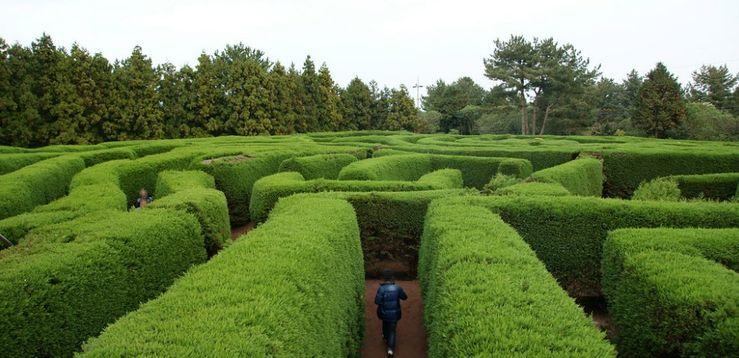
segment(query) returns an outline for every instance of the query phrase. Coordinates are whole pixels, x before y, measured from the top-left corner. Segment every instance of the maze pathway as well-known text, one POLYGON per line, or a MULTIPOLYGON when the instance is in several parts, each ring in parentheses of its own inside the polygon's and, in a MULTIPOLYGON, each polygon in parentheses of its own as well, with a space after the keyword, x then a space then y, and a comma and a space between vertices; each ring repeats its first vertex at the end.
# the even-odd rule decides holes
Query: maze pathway
MULTIPOLYGON (((403 316, 398 325, 397 338, 396 357, 405 358, 426 357, 426 350, 427 344, 425 330, 423 324, 423 305, 419 281, 395 281, 404 289, 408 296, 408 300, 402 302, 403 316)), ((377 280, 365 280, 365 324, 364 339, 361 350, 362 358, 386 357, 385 345, 382 339, 381 328, 381 322, 376 315, 376 307, 374 303, 375 293, 381 281, 377 280)))

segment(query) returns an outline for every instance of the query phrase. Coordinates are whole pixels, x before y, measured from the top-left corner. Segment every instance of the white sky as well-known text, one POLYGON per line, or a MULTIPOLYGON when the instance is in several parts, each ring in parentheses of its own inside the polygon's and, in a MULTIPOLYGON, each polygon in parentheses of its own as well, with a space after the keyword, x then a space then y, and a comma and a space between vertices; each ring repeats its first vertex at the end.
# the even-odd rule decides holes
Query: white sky
POLYGON ((0 0, 0 36, 8 42, 18 42, 28 45, 44 31, 50 34, 57 44, 69 48, 75 41, 92 52, 101 52, 111 60, 128 56, 137 43, 157 63, 168 61, 177 65, 194 64, 201 51, 210 52, 238 42, 263 50, 273 60, 300 65, 309 53, 317 63, 326 62, 337 82, 343 86, 355 76, 393 87, 403 83, 409 87, 420 77, 420 84, 429 85, 439 78, 450 81, 467 74, 487 89, 492 83, 484 77, 482 59, 490 54, 495 38, 507 38, 512 34, 554 38, 560 42, 571 42, 596 64, 601 64, 604 76, 622 79, 632 67, 644 74, 660 60, 685 83, 690 79, 690 73, 702 64, 727 64, 732 71, 739 72, 739 1, 684 0, 661 1, 547 0, 489 1, 450 0, 443 1, 395 0, 350 1, 346 0, 280 1, 259 0, 245 1, 106 1, 0 0))

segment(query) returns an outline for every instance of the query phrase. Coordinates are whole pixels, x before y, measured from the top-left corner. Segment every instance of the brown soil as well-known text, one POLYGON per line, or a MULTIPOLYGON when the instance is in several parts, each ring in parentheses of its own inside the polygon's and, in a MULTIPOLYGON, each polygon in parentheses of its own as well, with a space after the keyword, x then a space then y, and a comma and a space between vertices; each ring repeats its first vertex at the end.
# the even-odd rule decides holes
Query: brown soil
POLYGON ((235 227, 231 229, 231 237, 234 241, 235 240, 240 236, 245 234, 252 230, 254 227, 254 222, 250 222, 247 224, 239 227, 235 227))
POLYGON ((214 162, 222 162, 231 163, 229 164, 237 163, 245 161, 252 159, 251 157, 248 157, 244 155, 235 155, 237 156, 232 156, 206 159, 202 161, 202 164, 207 165, 209 165, 214 162))
POLYGON ((589 315, 595 324, 600 330, 605 332, 607 339, 613 342, 616 337, 617 332, 614 325, 610 312, 608 310, 607 304, 604 298, 600 297, 595 297, 593 298, 579 298, 575 300, 583 309, 586 314, 589 315))
MULTIPOLYGON (((395 281, 406 291, 409 300, 402 301, 402 318, 398 324, 395 356, 403 358, 408 357, 426 357, 426 336, 423 324, 423 305, 419 283, 416 279, 416 281, 395 281)), ((381 334, 382 327, 381 322, 376 315, 376 306, 374 302, 375 293, 380 284, 381 280, 365 280, 365 324, 364 339, 361 350, 362 357, 374 358, 375 357, 386 357, 386 347, 381 334)))

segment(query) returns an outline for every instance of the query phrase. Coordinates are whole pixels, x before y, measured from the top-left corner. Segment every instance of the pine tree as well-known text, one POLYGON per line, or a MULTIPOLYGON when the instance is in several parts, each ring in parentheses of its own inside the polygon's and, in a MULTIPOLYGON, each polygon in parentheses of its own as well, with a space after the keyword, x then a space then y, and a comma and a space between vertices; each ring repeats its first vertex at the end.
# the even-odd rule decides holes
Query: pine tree
POLYGON ((398 90, 392 89, 389 101, 389 111, 384 129, 393 130, 402 130, 415 131, 418 126, 418 113, 413 100, 410 96, 405 86, 401 85, 398 90))
POLYGON ((373 99, 371 91, 369 87, 356 76, 348 85, 346 89, 341 93, 341 97, 343 116, 347 124, 347 129, 352 130, 367 130, 372 128, 372 115, 373 99))
POLYGON ((38 110, 38 99, 34 91, 36 79, 33 64, 34 58, 32 50, 15 43, 7 51, 7 68, 10 75, 11 97, 8 107, 11 112, 7 118, 0 118, 3 122, 2 133, 3 144, 18 146, 40 145, 35 139, 41 127, 42 121, 38 110))
POLYGON ((315 65, 310 56, 307 56, 302 69, 301 76, 302 97, 303 113, 299 122, 302 126, 298 127, 298 132, 318 131, 320 128, 318 120, 320 115, 319 110, 320 96, 320 79, 315 70, 315 65))
POLYGON ((693 82, 690 86, 690 96, 693 100, 709 102, 719 109, 724 110, 733 110, 733 95, 732 91, 739 81, 739 77, 731 73, 726 65, 720 66, 703 66, 692 74, 693 82))
POLYGON ((682 97, 682 92, 678 82, 662 63, 658 63, 655 69, 649 72, 640 90, 636 105, 636 110, 632 119, 635 127, 642 129, 649 135, 659 138, 665 138, 670 131, 675 129, 686 119, 686 109, 682 97))
POLYGON ((370 91, 372 95, 373 101, 371 112, 371 129, 381 129, 385 128, 390 108, 390 103, 391 91, 386 87, 380 89, 377 83, 374 80, 369 82, 370 91))
POLYGON ((163 114, 161 110, 159 94, 157 91, 159 82, 159 77, 149 58, 144 55, 140 46, 136 46, 129 58, 115 64, 113 72, 114 85, 113 96, 113 109, 111 117, 108 122, 104 123, 103 130, 107 139, 118 140, 145 139, 158 139, 164 136, 163 114))
POLYGON ((195 70, 193 89, 194 95, 192 107, 194 119, 194 123, 191 129, 194 136, 218 135, 224 130, 225 118, 222 114, 225 106, 225 96, 220 87, 217 67, 210 55, 203 53, 198 57, 198 64, 195 70))
POLYGON ((273 92, 264 63, 258 58, 251 56, 241 56, 241 54, 254 52, 247 50, 238 52, 239 57, 231 57, 228 51, 218 56, 219 65, 224 66, 225 81, 224 86, 226 97, 226 128, 228 132, 241 135, 269 134, 272 130, 272 124, 271 117, 274 112, 274 103, 269 99, 273 92))
POLYGON ((160 98, 161 109, 163 114, 163 120, 165 137, 170 138, 178 138, 194 136, 192 125, 196 125, 194 119, 194 112, 192 109, 194 102, 193 96, 194 90, 194 72, 191 67, 185 66, 178 70, 172 63, 165 63, 158 66, 157 70, 160 80, 158 91, 160 98))
POLYGON ((298 88, 300 83, 295 81, 295 77, 289 75, 281 64, 278 61, 273 67, 269 76, 272 83, 273 93, 271 98, 274 104, 273 123, 273 134, 289 134, 294 133, 297 120, 298 113, 295 106, 295 98, 299 96, 298 88))
POLYGON ((327 131, 342 130, 348 127, 344 122, 340 109, 340 100, 337 88, 325 63, 319 68, 319 99, 317 103, 318 111, 318 129, 322 131, 327 131))
POLYGON ((12 121, 17 110, 17 106, 14 97, 14 87, 12 83, 12 75, 10 63, 10 58, 11 54, 9 52, 10 48, 7 44, 4 39, 0 38, 0 143, 11 143, 13 134, 11 128, 14 124, 12 121))

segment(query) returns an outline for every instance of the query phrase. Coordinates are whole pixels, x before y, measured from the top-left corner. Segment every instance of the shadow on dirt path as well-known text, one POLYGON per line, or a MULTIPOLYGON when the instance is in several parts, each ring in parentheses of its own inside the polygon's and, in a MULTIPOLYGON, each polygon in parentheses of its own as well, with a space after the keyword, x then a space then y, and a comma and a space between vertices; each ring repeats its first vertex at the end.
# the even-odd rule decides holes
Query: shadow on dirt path
POLYGON ((254 228, 254 224, 253 222, 249 222, 248 224, 242 226, 236 227, 232 227, 231 232, 231 238, 234 240, 238 238, 240 236, 247 233, 252 229, 254 228))
MULTIPOLYGON (((402 318, 398 324, 395 357, 406 358, 426 357, 426 337, 423 322, 423 306, 419 281, 399 281, 395 282, 404 289, 408 296, 408 300, 402 302, 402 318)), ((362 357, 371 358, 386 356, 386 348, 382 339, 381 328, 381 322, 376 315, 376 306, 374 302, 375 293, 380 284, 381 280, 365 280, 365 324, 364 339, 361 350, 362 357)))

